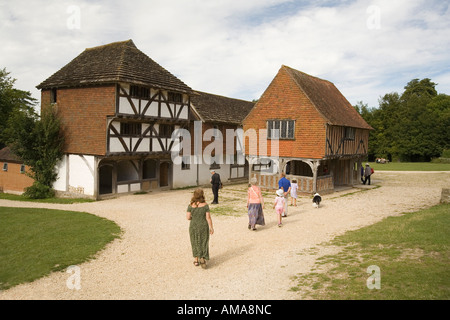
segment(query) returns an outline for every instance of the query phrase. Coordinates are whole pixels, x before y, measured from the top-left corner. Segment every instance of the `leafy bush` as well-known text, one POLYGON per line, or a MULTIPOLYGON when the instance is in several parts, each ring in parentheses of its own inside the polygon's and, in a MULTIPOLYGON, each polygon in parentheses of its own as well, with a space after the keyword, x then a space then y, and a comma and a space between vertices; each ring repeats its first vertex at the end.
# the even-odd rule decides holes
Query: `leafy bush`
POLYGON ((40 199, 51 198, 55 196, 55 191, 51 188, 37 181, 35 181, 32 186, 29 187, 25 189, 24 196, 33 199, 40 199))

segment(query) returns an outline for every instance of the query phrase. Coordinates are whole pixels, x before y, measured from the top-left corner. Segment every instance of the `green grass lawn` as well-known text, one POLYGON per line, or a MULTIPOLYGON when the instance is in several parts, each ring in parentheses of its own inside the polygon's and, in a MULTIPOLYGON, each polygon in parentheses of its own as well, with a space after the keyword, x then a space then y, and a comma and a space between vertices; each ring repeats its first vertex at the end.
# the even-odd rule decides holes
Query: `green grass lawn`
MULTIPOLYGON (((382 170, 389 171, 450 171, 450 163, 443 163, 421 162, 391 162, 386 164, 382 164, 373 162, 368 164, 376 171, 384 171, 382 170)), ((365 165, 365 163, 362 164, 365 165)))
POLYGON ((306 289, 306 296, 314 299, 363 300, 450 300, 450 236, 450 204, 441 204, 428 209, 406 214, 398 217, 389 217, 378 223, 361 229, 349 232, 336 238, 331 244, 343 249, 337 254, 320 257, 311 273, 297 275, 298 285, 290 289, 294 291, 306 289), (367 271, 368 266, 377 266, 380 271, 380 288, 368 289, 367 280, 370 275, 367 271))
POLYGON ((57 198, 57 197, 41 199, 34 199, 26 197, 22 195, 18 195, 5 193, 0 193, 0 199, 12 200, 17 201, 37 202, 46 203, 71 204, 74 203, 90 202, 94 202, 95 200, 84 198, 57 198))
POLYGON ((90 259, 109 242, 119 237, 121 231, 118 225, 111 221, 88 213, 45 209, 0 207, 0 290, 9 288, 18 284, 32 281, 48 274, 53 271, 64 270, 69 266, 79 264, 90 259))

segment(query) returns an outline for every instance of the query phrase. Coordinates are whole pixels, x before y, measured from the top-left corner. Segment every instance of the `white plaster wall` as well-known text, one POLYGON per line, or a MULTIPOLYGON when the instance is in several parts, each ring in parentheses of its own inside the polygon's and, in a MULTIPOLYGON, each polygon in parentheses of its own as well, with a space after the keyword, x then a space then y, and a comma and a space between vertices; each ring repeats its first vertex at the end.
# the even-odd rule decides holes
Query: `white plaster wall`
POLYGON ((69 155, 69 182, 68 180, 69 187, 68 191, 75 190, 79 190, 79 193, 92 196, 94 195, 94 187, 95 157, 88 155, 69 155))
POLYGON ((182 119, 188 119, 188 107, 186 106, 184 106, 180 113, 179 118, 182 119))
POLYGON ((172 187, 175 188, 179 188, 189 186, 193 186, 197 185, 197 167, 194 163, 193 165, 192 156, 191 158, 191 162, 190 169, 188 170, 182 170, 181 165, 182 164, 173 164, 173 175, 172 187))

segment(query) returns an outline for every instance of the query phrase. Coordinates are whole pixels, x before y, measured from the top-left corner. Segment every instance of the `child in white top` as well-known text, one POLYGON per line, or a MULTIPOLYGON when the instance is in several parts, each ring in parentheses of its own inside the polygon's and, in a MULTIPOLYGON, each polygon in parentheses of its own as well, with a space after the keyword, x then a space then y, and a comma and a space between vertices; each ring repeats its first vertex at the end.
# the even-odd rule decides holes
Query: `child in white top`
POLYGON ((297 193, 298 187, 297 180, 295 179, 293 179, 291 183, 291 192, 290 190, 291 196, 291 206, 297 206, 296 202, 297 198, 297 193))
POLYGON ((285 206, 285 202, 284 193, 282 189, 276 190, 277 196, 275 199, 274 207, 276 211, 278 219, 278 226, 281 227, 282 225, 282 221, 281 223, 282 217, 283 212, 284 214, 285 206))

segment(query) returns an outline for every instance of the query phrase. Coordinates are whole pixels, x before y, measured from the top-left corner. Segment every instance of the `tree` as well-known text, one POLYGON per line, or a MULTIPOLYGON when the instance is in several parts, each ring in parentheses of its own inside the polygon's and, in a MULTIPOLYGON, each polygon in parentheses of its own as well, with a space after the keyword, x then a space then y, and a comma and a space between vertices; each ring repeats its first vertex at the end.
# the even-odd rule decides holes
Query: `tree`
POLYGON ((20 108, 32 110, 37 103, 37 100, 32 97, 30 92, 16 89, 14 86, 16 79, 11 78, 5 68, 0 70, 0 149, 6 146, 5 139, 3 133, 6 128, 9 118, 14 109, 20 108))
POLYGON ((23 160, 24 164, 30 166, 31 170, 30 176, 35 180, 32 186, 25 191, 25 195, 34 198, 43 198, 53 196, 52 186, 57 177, 56 166, 62 157, 64 140, 61 130, 60 121, 56 111, 51 105, 43 109, 40 118, 33 110, 21 108, 16 108, 12 113, 8 120, 8 125, 5 131, 8 145, 15 154, 23 160))

